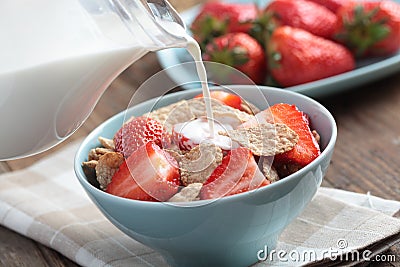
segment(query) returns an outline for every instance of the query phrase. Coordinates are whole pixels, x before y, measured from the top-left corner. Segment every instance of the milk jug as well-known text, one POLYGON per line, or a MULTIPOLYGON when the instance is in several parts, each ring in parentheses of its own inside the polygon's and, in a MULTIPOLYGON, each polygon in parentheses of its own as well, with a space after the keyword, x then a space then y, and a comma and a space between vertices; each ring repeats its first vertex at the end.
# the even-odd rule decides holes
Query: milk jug
POLYGON ((38 153, 59 143, 73 133, 88 117, 103 92, 116 77, 131 64, 148 52, 171 47, 186 47, 184 31, 170 31, 175 28, 184 28, 182 21, 169 3, 164 0, 19 0, 2 0, 0 4, 0 30, 1 34, 0 67, 0 160, 19 158, 38 153), (177 27, 170 27, 172 22, 177 27))

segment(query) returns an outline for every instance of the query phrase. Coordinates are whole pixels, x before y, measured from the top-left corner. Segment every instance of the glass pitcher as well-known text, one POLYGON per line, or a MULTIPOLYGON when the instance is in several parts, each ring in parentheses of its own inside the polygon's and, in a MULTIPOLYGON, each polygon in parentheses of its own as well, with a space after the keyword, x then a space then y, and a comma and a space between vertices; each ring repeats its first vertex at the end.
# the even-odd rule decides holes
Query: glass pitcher
POLYGON ((24 157, 41 152, 59 143, 73 133, 88 117, 102 94, 112 81, 126 68, 149 51, 153 51, 171 47, 186 47, 184 24, 170 4, 164 0, 27 0, 3 0, 0 5, 0 30, 2 34, 0 60, 0 160, 24 157))

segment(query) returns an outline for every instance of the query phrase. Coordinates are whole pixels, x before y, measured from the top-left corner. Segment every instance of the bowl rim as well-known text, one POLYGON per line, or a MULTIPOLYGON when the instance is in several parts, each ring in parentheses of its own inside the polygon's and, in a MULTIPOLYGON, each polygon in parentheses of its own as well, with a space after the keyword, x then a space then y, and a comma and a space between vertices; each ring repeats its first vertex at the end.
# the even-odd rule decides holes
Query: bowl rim
MULTIPOLYGON (((337 137, 337 127, 336 122, 332 114, 322 104, 308 96, 292 91, 288 91, 278 88, 266 86, 252 85, 224 85, 223 87, 219 86, 211 86, 209 90, 224 90, 224 88, 230 88, 238 90, 247 90, 244 88, 257 88, 265 93, 269 91, 276 93, 280 93, 290 95, 304 100, 318 106, 320 111, 322 111, 329 121, 332 128, 330 139, 325 148, 317 158, 307 165, 294 173, 289 175, 283 179, 266 186, 249 191, 216 199, 206 200, 200 200, 188 202, 156 202, 137 200, 120 197, 105 192, 89 183, 83 171, 79 155, 84 151, 91 142, 99 137, 98 133, 108 124, 121 116, 125 116, 127 109, 116 114, 103 122, 94 129, 84 138, 75 154, 74 161, 74 168, 75 174, 83 187, 90 187, 98 193, 103 194, 108 198, 118 201, 139 205, 159 206, 167 203, 177 207, 188 208, 192 208, 216 202, 221 203, 228 201, 232 201, 246 199, 247 196, 256 192, 265 192, 274 191, 277 187, 281 187, 298 177, 304 175, 319 165, 329 153, 333 152, 337 137)), ((197 95, 202 89, 194 89, 192 90, 186 90, 167 94, 168 99, 175 97, 178 99, 183 96, 182 100, 189 95, 197 95)), ((160 97, 155 97, 129 108, 130 109, 148 105, 149 102, 156 103, 160 97)))

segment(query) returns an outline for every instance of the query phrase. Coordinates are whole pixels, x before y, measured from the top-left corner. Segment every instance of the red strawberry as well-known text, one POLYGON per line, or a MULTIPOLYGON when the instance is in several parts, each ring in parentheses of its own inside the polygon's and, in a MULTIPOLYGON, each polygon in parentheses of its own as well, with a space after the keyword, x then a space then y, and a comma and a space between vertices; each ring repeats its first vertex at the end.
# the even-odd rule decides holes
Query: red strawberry
POLYGON ((314 35, 301 29, 294 28, 287 26, 282 26, 275 30, 268 45, 269 67, 273 78, 283 86, 287 87, 318 80, 349 71, 355 69, 355 61, 350 51, 343 46, 334 42, 314 35))
POLYGON ((258 166, 251 152, 246 148, 241 147, 232 150, 224 157, 221 164, 217 167, 204 184, 200 192, 200 199, 214 199, 229 195, 233 195, 255 189, 269 184, 269 182, 264 176, 258 168, 258 166))
MULTIPOLYGON (((212 91, 210 92, 210 96, 213 100, 214 99, 218 100, 224 104, 237 109, 241 110, 242 108, 242 100, 240 97, 240 96, 222 91, 212 91)), ((194 97, 195 98, 202 98, 204 94, 200 94, 194 97)))
POLYGON ((194 20, 190 28, 196 41, 199 42, 202 48, 215 37, 232 32, 248 32, 251 26, 251 22, 257 15, 257 8, 255 4, 240 4, 234 3, 212 2, 208 2, 203 5, 201 10, 194 20))
POLYGON ((303 0, 274 0, 266 7, 265 12, 271 12, 281 24, 303 29, 318 36, 329 38, 333 37, 336 28, 337 18, 335 14, 325 7, 309 1, 303 0))
POLYGON ((363 56, 378 55, 380 56, 394 54, 400 47, 400 4, 390 1, 377 1, 351 2, 341 8, 337 11, 338 19, 336 39, 344 44, 352 50, 356 56, 363 56))
POLYGON ((265 110, 260 113, 259 118, 264 117, 266 121, 271 121, 271 114, 275 123, 284 123, 299 135, 299 141, 293 149, 287 152, 275 156, 274 165, 293 164, 300 167, 304 167, 316 158, 320 153, 319 146, 312 133, 309 126, 309 119, 307 115, 300 111, 298 109, 295 105, 280 103, 281 104, 276 104, 265 110))
POLYGON ((118 196, 138 200, 157 201, 166 201, 178 191, 180 180, 178 165, 174 158, 158 146, 153 142, 148 142, 134 151, 130 157, 125 160, 118 170, 113 176, 111 182, 106 188, 106 192, 118 196))
MULTIPOLYGON (((212 42, 207 45, 204 55, 204 59, 228 65, 237 69, 247 75, 254 83, 259 84, 263 83, 266 77, 266 63, 264 50, 260 44, 256 40, 246 33, 228 33, 228 34, 215 38, 212 42)), ((235 75, 230 79, 235 79, 235 75)))
POLYGON ((154 141, 157 145, 162 146, 162 142, 168 140, 168 134, 164 130, 163 125, 159 122, 150 118, 138 117, 128 122, 121 127, 114 137, 115 150, 123 154, 125 158, 129 157, 134 151, 144 144, 150 141, 154 141))
POLYGON ((336 13, 338 9, 350 1, 348 0, 308 0, 324 6, 333 12, 336 13))

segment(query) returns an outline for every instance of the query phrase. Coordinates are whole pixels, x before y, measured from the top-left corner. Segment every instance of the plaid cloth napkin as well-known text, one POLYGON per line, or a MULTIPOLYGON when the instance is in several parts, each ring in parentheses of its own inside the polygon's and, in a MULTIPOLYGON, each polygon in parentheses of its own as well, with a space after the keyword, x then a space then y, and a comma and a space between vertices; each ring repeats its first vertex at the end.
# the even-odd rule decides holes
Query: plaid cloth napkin
MULTIPOLYGON (((0 224, 56 250, 77 263, 84 266, 166 266, 165 262, 159 254, 126 236, 111 224, 92 203, 77 181, 73 169, 73 159, 79 143, 73 143, 47 158, 24 170, 4 174, 0 176, 0 224)), ((359 261, 371 259, 375 254, 383 251, 400 240, 400 220, 390 217, 400 209, 400 202, 384 200, 376 197, 326 188, 321 188, 313 200, 303 213, 282 233, 276 251, 259 251, 259 258, 268 260, 258 262, 256 266, 286 266, 314 264, 333 265, 342 260, 348 260, 347 264, 351 265, 358 252, 359 261)))

